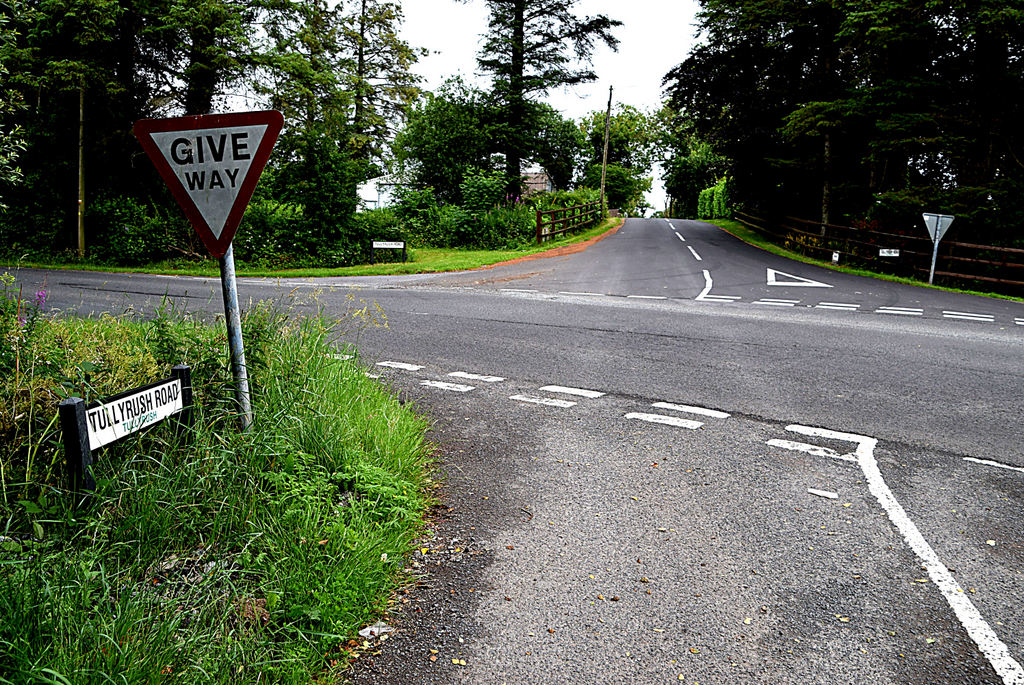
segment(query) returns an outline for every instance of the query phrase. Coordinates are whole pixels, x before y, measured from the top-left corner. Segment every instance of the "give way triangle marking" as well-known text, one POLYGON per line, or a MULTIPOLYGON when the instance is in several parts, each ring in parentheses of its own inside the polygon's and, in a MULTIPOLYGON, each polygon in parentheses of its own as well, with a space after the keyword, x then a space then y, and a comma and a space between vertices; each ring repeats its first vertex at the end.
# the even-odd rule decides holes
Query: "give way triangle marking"
POLYGON ((767 286, 806 287, 832 288, 832 285, 789 274, 769 268, 767 270, 767 286), (782 277, 787 280, 778 280, 782 277))
POLYGON ((134 133, 211 254, 216 257, 223 257, 232 240, 283 124, 283 117, 277 110, 228 114, 192 116, 167 119, 139 120, 134 127, 134 133))

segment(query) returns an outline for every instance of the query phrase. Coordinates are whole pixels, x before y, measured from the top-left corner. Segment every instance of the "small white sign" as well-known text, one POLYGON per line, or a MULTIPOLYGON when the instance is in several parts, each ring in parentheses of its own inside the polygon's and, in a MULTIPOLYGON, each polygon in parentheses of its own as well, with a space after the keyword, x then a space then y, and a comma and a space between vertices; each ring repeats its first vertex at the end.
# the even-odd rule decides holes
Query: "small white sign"
POLYGON ((405 241, 375 241, 371 244, 374 249, 405 249, 405 241))
POLYGON ((900 249, 887 249, 883 248, 879 250, 879 257, 900 257, 900 249))
POLYGON ((86 415, 86 420, 90 449, 94 450, 169 417, 183 409, 180 379, 175 379, 140 390, 132 394, 114 398, 88 409, 86 415))
POLYGON ((840 257, 840 253, 838 252, 833 252, 832 255, 832 262, 837 264, 839 261, 840 257))

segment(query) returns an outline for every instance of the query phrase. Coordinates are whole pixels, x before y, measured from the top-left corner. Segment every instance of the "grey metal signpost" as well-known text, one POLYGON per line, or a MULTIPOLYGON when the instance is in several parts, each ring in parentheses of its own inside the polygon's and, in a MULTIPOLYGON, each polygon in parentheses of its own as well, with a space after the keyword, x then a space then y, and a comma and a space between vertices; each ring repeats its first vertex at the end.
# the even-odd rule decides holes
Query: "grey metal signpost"
POLYGON ((135 122, 134 133, 211 254, 219 259, 230 356, 241 429, 246 432, 253 422, 246 363, 242 337, 232 240, 283 124, 282 114, 276 110, 228 114, 191 116, 135 122))
POLYGON ((936 266, 939 243, 949 228, 955 217, 950 215, 937 214, 931 213, 924 213, 923 216, 926 226, 933 243, 933 250, 928 283, 933 284, 934 275, 936 266))

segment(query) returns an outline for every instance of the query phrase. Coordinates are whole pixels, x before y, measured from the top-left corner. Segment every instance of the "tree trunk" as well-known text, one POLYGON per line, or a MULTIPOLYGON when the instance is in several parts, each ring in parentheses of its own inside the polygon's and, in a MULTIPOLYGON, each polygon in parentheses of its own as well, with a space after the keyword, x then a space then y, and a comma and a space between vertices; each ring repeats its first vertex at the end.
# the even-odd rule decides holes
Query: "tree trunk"
POLYGON ((505 149, 506 173, 509 178, 509 191, 518 195, 521 189, 522 162, 521 150, 524 127, 525 109, 524 77, 525 71, 525 22, 526 0, 513 0, 513 27, 511 47, 511 71, 509 79, 508 108, 509 116, 508 120, 509 128, 505 149))
POLYGON ((821 235, 826 236, 826 228, 830 221, 832 186, 831 180, 832 162, 832 144, 831 133, 827 132, 824 135, 823 164, 823 183, 821 217, 821 235))
POLYGON ((214 95, 218 80, 217 72, 210 64, 213 58, 216 30, 213 20, 207 20, 207 23, 194 26, 190 32, 191 45, 189 52, 189 64, 185 72, 186 84, 184 103, 185 114, 196 115, 208 114, 212 111, 214 95))

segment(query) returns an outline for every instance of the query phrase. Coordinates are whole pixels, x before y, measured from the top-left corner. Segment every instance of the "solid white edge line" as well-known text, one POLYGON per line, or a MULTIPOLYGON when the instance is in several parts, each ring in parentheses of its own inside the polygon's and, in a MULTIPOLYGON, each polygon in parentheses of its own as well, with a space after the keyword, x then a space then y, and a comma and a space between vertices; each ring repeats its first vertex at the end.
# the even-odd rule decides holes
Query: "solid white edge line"
POLYGON ((387 361, 377 362, 377 366, 409 371, 418 371, 424 368, 424 366, 401 362, 387 361))
POLYGON ((491 383, 500 382, 506 380, 504 377, 493 376, 470 373, 459 371, 446 374, 450 377, 460 378, 470 380, 474 380, 482 382, 491 383))
POLYGON ((711 276, 709 270, 704 270, 702 271, 705 281, 705 287, 697 297, 696 300, 701 300, 707 297, 711 290, 713 284, 711 276))
POLYGON ((582 397, 590 399, 595 399, 604 396, 605 392, 555 385, 548 385, 540 388, 540 391, 548 392, 552 392, 582 397))
POLYGON ((964 457, 963 460, 966 461, 983 465, 996 467, 1000 468, 1024 473, 1024 468, 1012 466, 989 460, 981 459, 970 457, 964 457))
POLYGON ((422 380, 419 385, 455 392, 468 392, 474 390, 474 386, 430 380, 422 380))
POLYGON ((852 455, 846 454, 842 454, 832 449, 826 447, 793 441, 778 439, 772 439, 765 442, 770 446, 777 447, 783 449, 802 452, 816 456, 821 456, 844 461, 855 462, 856 458, 852 455))
POLYGON ((521 395, 514 395, 509 397, 510 400, 541 405, 546 406, 550 406, 562 408, 568 408, 576 405, 576 402, 549 398, 543 398, 521 395))
POLYGON ((681 405, 665 402, 656 402, 651 405, 651 407, 694 414, 723 419, 728 418, 732 415, 727 413, 715 410, 699 407, 687 405, 681 405))
POLYGON ((651 423, 667 425, 694 430, 699 429, 704 423, 688 419, 678 417, 636 412, 626 413, 624 418, 631 419, 635 419, 651 423))
POLYGON ((838 499, 839 496, 838 493, 811 488, 807 488, 807 492, 818 496, 830 499, 838 499))
POLYGON ((696 252, 692 246, 687 245, 687 249, 690 251, 694 258, 698 261, 703 261, 700 255, 696 252))
POLYGON ((869 489, 903 537, 920 559, 930 578, 942 594, 962 625, 1006 685, 1024 685, 1024 668, 1012 657, 1008 648, 998 637, 926 540, 885 483, 873 453, 878 440, 869 437, 791 424, 786 429, 799 434, 853 442, 857 444, 856 455, 858 463, 867 481, 869 489))

